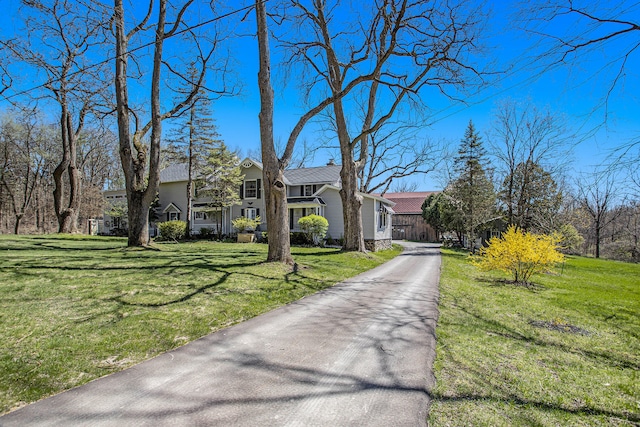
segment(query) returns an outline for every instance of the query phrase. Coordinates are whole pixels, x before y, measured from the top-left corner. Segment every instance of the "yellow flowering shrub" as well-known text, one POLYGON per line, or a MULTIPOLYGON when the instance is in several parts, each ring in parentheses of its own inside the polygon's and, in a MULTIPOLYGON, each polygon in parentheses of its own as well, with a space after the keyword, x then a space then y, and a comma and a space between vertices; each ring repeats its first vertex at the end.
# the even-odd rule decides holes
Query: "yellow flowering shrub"
POLYGON ((562 262, 564 257, 558 250, 558 235, 539 235, 521 231, 516 226, 510 226, 501 237, 495 237, 490 240, 488 246, 480 249, 478 256, 474 257, 473 263, 483 271, 500 270, 512 275, 514 282, 522 284, 528 284, 532 274, 547 272, 558 263, 562 262))

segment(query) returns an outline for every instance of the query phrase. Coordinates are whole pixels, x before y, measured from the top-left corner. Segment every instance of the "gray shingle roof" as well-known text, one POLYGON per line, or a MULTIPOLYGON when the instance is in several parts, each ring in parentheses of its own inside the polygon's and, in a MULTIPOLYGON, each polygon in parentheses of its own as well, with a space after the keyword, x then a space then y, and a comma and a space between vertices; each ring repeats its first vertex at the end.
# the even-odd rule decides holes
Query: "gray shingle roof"
MULTIPOLYGON (((326 165, 326 166, 303 168, 286 170, 284 174, 288 185, 318 184, 329 184, 339 186, 340 180, 340 174, 341 166, 337 165, 326 165)), ((178 164, 172 164, 163 169, 160 174, 160 181, 163 183, 187 181, 188 175, 188 163, 180 163, 178 164)), ((256 164, 262 167, 260 163, 253 161, 256 164)))
POLYGON ((186 181, 188 180, 188 163, 180 163, 176 164, 172 164, 163 169, 160 173, 160 182, 163 183, 175 182, 186 181))
POLYGON ((291 185, 316 184, 320 183, 324 184, 339 185, 340 179, 340 174, 341 166, 337 165, 326 165, 326 166, 303 168, 287 170, 284 172, 285 176, 291 185))

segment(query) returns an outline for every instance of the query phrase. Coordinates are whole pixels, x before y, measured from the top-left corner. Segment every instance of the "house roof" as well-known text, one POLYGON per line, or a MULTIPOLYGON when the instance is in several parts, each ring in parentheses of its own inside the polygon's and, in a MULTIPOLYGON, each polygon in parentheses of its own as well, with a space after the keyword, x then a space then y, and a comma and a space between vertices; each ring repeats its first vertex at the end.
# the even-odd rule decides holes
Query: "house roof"
POLYGON ((291 197, 287 198, 287 203, 289 206, 296 205, 305 205, 320 206, 318 205, 327 206, 323 199, 319 197, 312 196, 310 197, 291 197))
POLYGON ((160 175, 160 182, 163 183, 175 182, 186 181, 188 180, 188 163, 178 163, 176 164, 172 164, 168 166, 161 170, 160 175))
MULTIPOLYGON (((368 198, 376 200, 390 207, 395 207, 395 202, 379 195, 378 194, 357 192, 358 194, 365 198, 368 198)), ((340 191, 340 187, 333 185, 325 184, 315 193, 315 197, 321 195, 324 191, 331 190, 336 191, 340 191)))
POLYGON ((319 183, 324 183, 334 185, 339 185, 341 166, 339 165, 325 165, 325 166, 291 169, 285 171, 284 174, 291 185, 299 185, 319 183))
MULTIPOLYGON (((340 175, 341 165, 325 165, 325 166, 291 169, 285 171, 285 184, 290 185, 319 184, 329 184, 339 186, 340 182, 340 175)), ((165 183, 187 181, 188 177, 188 163, 180 163, 178 164, 172 164, 164 168, 160 173, 160 182, 165 183)), ((261 163, 249 158, 245 158, 240 164, 244 167, 251 165, 256 165, 261 171, 264 167, 261 163)))
POLYGON ((422 214, 422 205, 424 201, 428 196, 438 192, 433 191, 429 192, 416 192, 394 193, 385 193, 384 197, 389 200, 395 202, 394 210, 396 214, 422 214))

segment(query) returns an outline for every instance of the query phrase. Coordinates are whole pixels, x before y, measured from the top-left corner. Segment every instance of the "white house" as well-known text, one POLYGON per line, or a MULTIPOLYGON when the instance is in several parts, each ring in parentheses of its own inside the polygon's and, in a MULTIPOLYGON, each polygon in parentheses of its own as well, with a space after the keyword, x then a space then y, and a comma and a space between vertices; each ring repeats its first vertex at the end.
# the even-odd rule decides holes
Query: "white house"
MULTIPOLYGON (((287 199, 291 231, 298 230, 298 219, 309 214, 316 214, 326 217, 329 223, 328 237, 338 239, 343 236, 344 226, 340 194, 340 166, 331 162, 324 166, 286 170, 284 175, 287 192, 287 199)), ((220 225, 223 234, 232 234, 231 220, 241 216, 252 218, 260 217, 262 221, 258 231, 267 231, 265 212, 264 191, 262 181, 262 163, 248 158, 240 163, 244 180, 240 188, 240 204, 226 208, 221 212, 212 212, 207 199, 200 198, 195 193, 192 202, 191 232, 197 234, 205 227, 216 231, 220 225)), ((159 206, 156 210, 159 222, 171 220, 185 220, 187 209, 186 185, 188 177, 187 164, 174 164, 162 170, 160 178, 159 199, 159 206)), ((369 250, 377 250, 391 246, 392 232, 392 218, 394 202, 377 195, 361 193, 363 198, 362 215, 365 242, 369 250)), ((127 226, 121 222, 105 215, 105 230, 108 234, 113 228, 127 226)), ((125 190, 104 192, 108 200, 122 200, 125 190)))

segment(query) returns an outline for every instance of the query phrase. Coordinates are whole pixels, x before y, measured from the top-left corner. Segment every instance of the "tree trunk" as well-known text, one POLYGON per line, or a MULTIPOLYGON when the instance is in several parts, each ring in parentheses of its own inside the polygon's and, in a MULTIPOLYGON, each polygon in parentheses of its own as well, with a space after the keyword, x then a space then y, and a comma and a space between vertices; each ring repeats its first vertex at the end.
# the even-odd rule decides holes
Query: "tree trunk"
POLYGON ((132 136, 130 130, 131 126, 127 83, 128 39, 124 27, 124 10, 122 0, 114 0, 114 15, 116 44, 115 71, 115 82, 116 106, 120 155, 125 178, 128 206, 128 247, 145 246, 149 244, 149 209, 158 191, 159 185, 159 163, 161 127, 160 98, 160 70, 162 62, 162 50, 165 33, 166 1, 160 0, 154 47, 151 99, 151 137, 149 143, 149 154, 147 158, 147 150, 141 140, 147 132, 145 128, 136 130, 132 136), (147 159, 149 163, 148 181, 145 174, 147 159), (132 145, 136 152, 134 157, 132 145))
POLYGON ((278 169, 273 169, 269 170, 265 167, 263 172, 264 182, 267 222, 268 226, 268 262, 280 262, 291 265, 294 263, 291 253, 290 244, 290 228, 286 195, 286 187, 284 183, 284 175, 282 170, 278 169))
POLYGON ((290 248, 290 232, 286 194, 286 188, 283 171, 286 164, 281 162, 277 157, 273 141, 273 112, 274 96, 270 78, 270 55, 265 5, 263 1, 256 0, 256 10, 259 56, 259 69, 258 78, 260 93, 261 109, 259 114, 261 145, 263 164, 263 181, 265 196, 266 215, 268 230, 268 262, 280 262, 291 265, 294 263, 290 248))
POLYGON ((65 197, 64 196, 65 191, 64 186, 64 174, 67 170, 70 162, 68 150, 68 147, 65 146, 62 160, 61 161, 54 170, 53 174, 54 184, 53 198, 54 200, 54 208, 58 223, 58 231, 63 233, 64 219, 64 208, 63 206, 65 197))
POLYGON ((185 237, 189 240, 191 237, 192 217, 192 212, 193 178, 192 179, 194 166, 193 157, 194 156, 193 149, 193 143, 195 136, 195 128, 194 123, 195 119, 195 107, 192 107, 189 112, 190 113, 189 126, 188 162, 188 178, 186 192, 187 199, 186 222, 186 230, 185 237))
POLYGON ((342 187, 340 191, 340 195, 342 200, 344 227, 344 244, 343 249, 349 251, 357 251, 364 252, 366 249, 364 241, 361 209, 363 200, 361 195, 358 194, 357 177, 355 170, 356 167, 353 161, 345 161, 343 155, 343 163, 341 171, 342 187))
POLYGON ((144 191, 134 191, 128 197, 128 246, 133 247, 145 246, 149 244, 150 239, 149 232, 149 213, 150 203, 144 191))
POLYGON ((54 198, 54 207, 58 222, 58 233, 77 233, 81 189, 80 182, 80 175, 77 166, 77 157, 76 136, 74 133, 71 115, 66 106, 66 97, 63 96, 60 101, 62 106, 61 121, 61 136, 63 148, 63 156, 61 161, 55 169, 53 174, 55 187, 53 192, 54 198), (65 198, 65 190, 64 173, 68 172, 69 186, 69 193, 68 202, 65 198))
POLYGON ((20 214, 15 216, 14 233, 16 235, 20 234, 19 233, 19 229, 21 220, 23 216, 23 214, 20 214))
MULTIPOLYGON (((192 195, 191 197, 193 184, 191 177, 190 179, 189 177, 186 188, 187 194, 187 199, 186 222, 186 227, 185 238, 190 239, 192 234, 191 232, 192 222, 191 217, 192 219, 192 195)), ((189 173, 191 173, 191 166, 189 166, 189 173)), ((189 160, 190 165, 192 160, 189 160)))
MULTIPOLYGON (((333 103, 337 132, 340 145, 342 167, 340 172, 342 184, 340 191, 343 209, 344 235, 344 242, 343 249, 349 251, 354 251, 365 252, 366 248, 364 242, 363 229, 361 213, 361 209, 363 201, 362 196, 358 194, 358 188, 357 181, 359 173, 358 168, 358 164, 355 160, 341 99, 336 99, 333 103)), ((338 69, 337 63, 335 59, 334 69, 338 69)))

